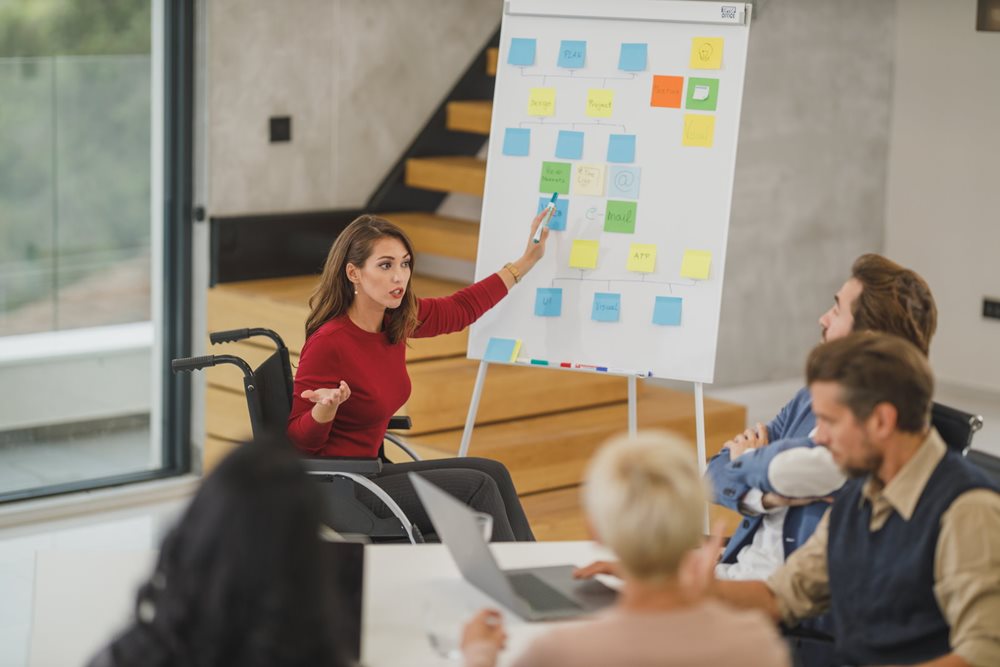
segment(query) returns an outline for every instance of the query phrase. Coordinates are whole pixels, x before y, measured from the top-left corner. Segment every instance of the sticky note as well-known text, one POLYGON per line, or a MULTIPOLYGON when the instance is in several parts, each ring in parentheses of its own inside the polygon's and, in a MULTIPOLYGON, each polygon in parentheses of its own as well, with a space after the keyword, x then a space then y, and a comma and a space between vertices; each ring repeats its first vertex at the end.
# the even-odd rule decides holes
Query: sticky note
POLYGON ((615 322, 619 321, 620 317, 621 295, 617 293, 601 293, 599 292, 594 294, 594 299, 592 307, 592 319, 596 321, 609 322, 615 322))
POLYGON ((586 41, 564 40, 561 41, 558 60, 558 66, 563 68, 578 69, 584 67, 586 54, 586 41))
POLYGON ((707 280, 709 276, 710 267, 712 256, 710 251, 690 250, 685 251, 682 261, 681 268, 681 277, 699 280, 707 280))
POLYGON ((607 158, 608 162, 625 163, 635 162, 635 157, 636 139, 635 135, 617 134, 611 134, 609 140, 607 158))
POLYGON ((688 88, 685 108, 689 109, 705 111, 715 111, 717 106, 719 83, 719 79, 701 78, 691 77, 688 81, 688 88))
POLYGON ((672 326, 679 326, 681 323, 682 307, 682 299, 678 297, 657 296, 655 300, 652 324, 672 326))
POLYGON ((692 44, 689 67, 693 69, 721 69, 724 39, 720 37, 715 38, 700 37, 696 37, 692 39, 692 44))
POLYGON ((557 317, 561 316, 562 293, 562 288, 538 288, 536 292, 536 297, 534 313, 536 316, 549 317, 557 317))
POLYGON ((624 71, 644 71, 647 66, 647 53, 648 51, 646 43, 622 43, 621 45, 618 68, 624 71))
POLYGON ((654 75, 653 80, 650 106, 654 107, 677 108, 681 107, 684 77, 676 76, 654 75))
POLYGON ((515 362, 521 346, 521 340, 498 338, 492 337, 489 341, 483 357, 484 361, 511 363, 515 362))
POLYGON ((539 192, 550 193, 569 194, 570 189, 571 163, 549 162, 543 162, 539 188, 539 192))
POLYGON ((655 271, 655 266, 657 246, 653 244, 631 244, 628 257, 627 266, 627 271, 646 273, 651 273, 655 271))
POLYGON ((586 108, 586 115, 590 117, 601 118, 610 118, 612 114, 614 91, 610 89, 589 89, 586 108))
POLYGON ((582 158, 584 139, 584 132, 560 130, 557 136, 557 141, 555 154, 557 158, 578 160, 582 158))
POLYGON ((606 207, 605 216, 604 231, 611 232, 632 234, 635 230, 637 203, 633 201, 627 201, 609 200, 606 207))
POLYGON ((508 55, 508 64, 518 66, 531 66, 535 64, 536 50, 536 40, 525 38, 512 38, 508 55))
POLYGON ((546 117, 553 116, 555 111, 555 88, 531 88, 529 94, 528 111, 528 115, 535 116, 546 117))
POLYGON ((711 115, 707 115, 685 114, 684 118, 683 139, 682 143, 684 146, 697 147, 712 147, 714 140, 714 125, 715 117, 711 115))
POLYGON ((582 240, 578 239, 573 241, 569 263, 570 267, 574 268, 589 269, 594 269, 597 265, 599 249, 599 242, 595 240, 582 240))
POLYGON ((602 197, 604 196, 605 181, 605 164, 576 164, 573 186, 573 195, 580 195, 602 197))
POLYGON ((505 128, 503 147, 503 154, 511 156, 528 156, 530 143, 530 129, 514 128, 505 128))
POLYGON ((611 166, 609 171, 608 184, 608 198, 638 199, 639 195, 639 186, 641 170, 637 167, 611 166))
MULTIPOLYGON (((558 198, 555 204, 555 210, 548 223, 549 230, 565 231, 568 218, 568 212, 569 200, 564 198, 558 198)), ((541 212, 548 204, 551 198, 547 197, 540 197, 536 214, 541 212)))

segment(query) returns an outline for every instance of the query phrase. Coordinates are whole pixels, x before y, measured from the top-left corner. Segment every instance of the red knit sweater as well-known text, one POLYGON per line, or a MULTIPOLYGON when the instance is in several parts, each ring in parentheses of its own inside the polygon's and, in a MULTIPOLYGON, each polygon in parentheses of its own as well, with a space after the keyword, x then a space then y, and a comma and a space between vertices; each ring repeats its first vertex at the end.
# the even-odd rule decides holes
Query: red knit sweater
MULTIPOLYGON (((293 403, 288 423, 288 436, 300 451, 312 456, 376 457, 390 418, 405 404, 412 390, 405 363, 405 341, 390 345, 385 334, 367 332, 356 326, 346 314, 325 323, 307 339, 302 349, 295 378, 293 403), (313 403, 301 398, 302 391, 337 387, 342 379, 351 389, 350 398, 340 405, 333 422, 317 423, 311 414, 313 403)), ((506 286, 500 276, 492 275, 447 297, 419 299, 418 317, 420 324, 412 337, 429 337, 459 331, 467 327, 507 294, 506 286)))

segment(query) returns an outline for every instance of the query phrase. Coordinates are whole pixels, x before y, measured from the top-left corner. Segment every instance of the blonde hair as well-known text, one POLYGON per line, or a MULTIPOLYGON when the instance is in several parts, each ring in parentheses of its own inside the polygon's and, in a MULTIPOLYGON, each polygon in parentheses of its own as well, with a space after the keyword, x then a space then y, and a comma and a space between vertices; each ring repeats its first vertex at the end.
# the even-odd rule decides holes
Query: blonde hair
POLYGON ((597 537, 615 553, 628 573, 639 580, 654 581, 675 576, 685 553, 699 546, 703 533, 703 509, 707 499, 706 486, 700 475, 692 448, 681 438, 662 431, 644 431, 633 437, 625 435, 612 438, 599 450, 588 467, 583 494, 584 504, 597 537))

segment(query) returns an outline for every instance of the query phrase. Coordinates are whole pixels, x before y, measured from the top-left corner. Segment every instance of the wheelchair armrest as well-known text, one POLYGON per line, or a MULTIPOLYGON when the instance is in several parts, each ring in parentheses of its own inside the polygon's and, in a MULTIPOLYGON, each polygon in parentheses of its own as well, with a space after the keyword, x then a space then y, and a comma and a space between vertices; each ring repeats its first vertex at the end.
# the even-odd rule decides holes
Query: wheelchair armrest
POLYGON ((365 475, 381 473, 383 464, 380 459, 349 458, 313 458, 302 460, 308 473, 343 472, 365 475))
POLYGON ((407 430, 412 428, 412 419, 407 415, 395 415, 390 418, 388 425, 388 429, 393 430, 407 430))

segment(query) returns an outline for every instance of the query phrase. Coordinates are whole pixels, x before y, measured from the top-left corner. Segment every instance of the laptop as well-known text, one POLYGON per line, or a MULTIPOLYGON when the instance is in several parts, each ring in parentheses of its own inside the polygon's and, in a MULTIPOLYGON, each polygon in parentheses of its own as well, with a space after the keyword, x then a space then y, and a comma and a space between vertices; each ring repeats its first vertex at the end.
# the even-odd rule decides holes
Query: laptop
POLYGON ((411 472, 409 476, 439 537, 449 550, 463 577, 469 582, 526 620, 535 621, 570 618, 591 613, 611 605, 618 593, 595 579, 579 580, 573 578, 574 566, 567 565, 500 570, 485 540, 472 510, 430 482, 411 472))

